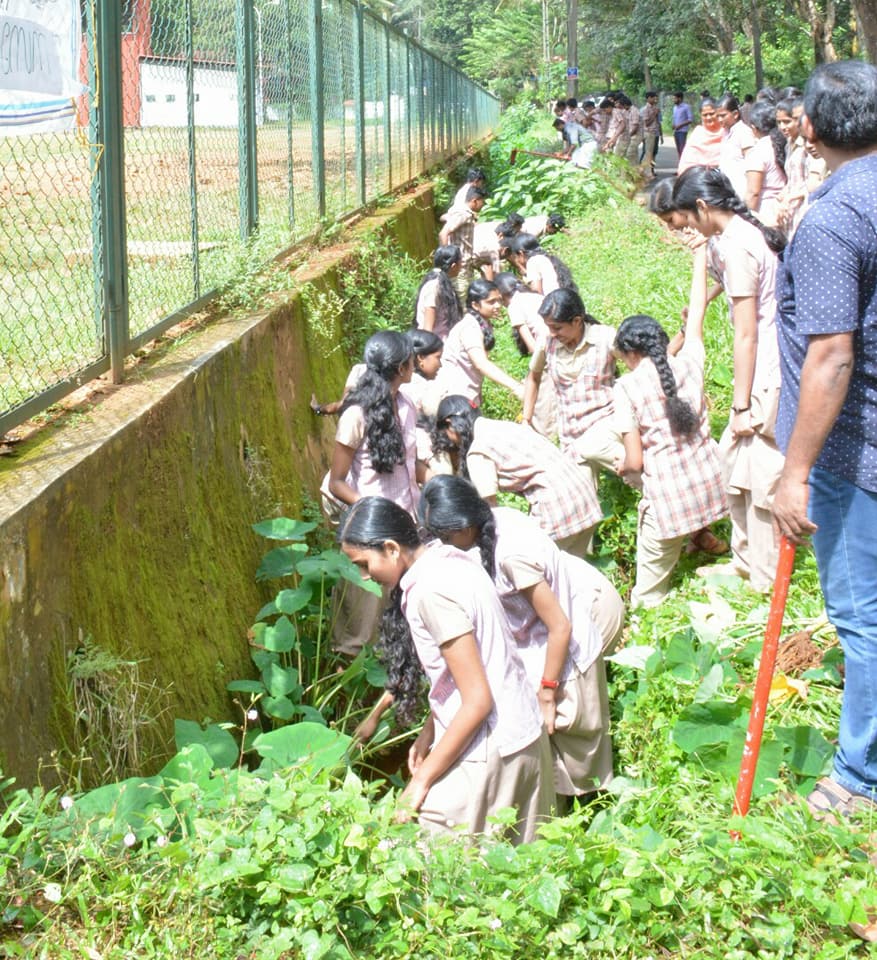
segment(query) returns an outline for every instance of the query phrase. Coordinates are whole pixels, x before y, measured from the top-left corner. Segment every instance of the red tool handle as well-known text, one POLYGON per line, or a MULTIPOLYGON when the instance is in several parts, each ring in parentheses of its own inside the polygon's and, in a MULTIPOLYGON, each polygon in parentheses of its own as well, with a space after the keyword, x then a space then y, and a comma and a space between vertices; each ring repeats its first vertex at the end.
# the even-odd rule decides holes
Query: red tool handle
POLYGON ((733 812, 742 816, 748 813, 754 779, 763 733, 766 712, 776 661, 778 644, 795 556, 795 545, 783 535, 781 542, 772 599, 766 627, 760 663, 753 696, 749 722, 736 790, 733 812))

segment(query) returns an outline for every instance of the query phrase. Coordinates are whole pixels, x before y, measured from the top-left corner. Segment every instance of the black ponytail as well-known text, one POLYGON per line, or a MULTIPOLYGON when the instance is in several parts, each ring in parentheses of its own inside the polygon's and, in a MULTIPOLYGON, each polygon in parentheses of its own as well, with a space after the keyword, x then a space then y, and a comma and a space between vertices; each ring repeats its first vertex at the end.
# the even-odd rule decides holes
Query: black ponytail
POLYGON ((472 406, 469 400, 460 395, 451 395, 442 399, 438 407, 430 436, 432 448, 435 453, 457 451, 460 471, 465 478, 469 477, 466 459, 473 438, 475 421, 479 415, 478 409, 472 406), (459 445, 450 442, 447 434, 448 427, 452 429, 459 435, 459 445))
POLYGON ((404 334, 394 331, 379 331, 367 340, 364 352, 366 370, 356 385, 346 396, 342 405, 342 413, 350 406, 359 405, 365 417, 365 433, 369 456, 376 473, 391 473, 396 466, 405 462, 405 447, 390 383, 399 373, 401 367, 412 357, 411 344, 404 334))
POLYGON ((477 320, 483 336, 485 352, 490 352, 495 345, 495 336, 493 326, 475 310, 474 304, 483 300, 492 292, 499 290, 493 282, 482 279, 476 279, 469 285, 466 295, 466 304, 467 312, 477 320))
POLYGON ((496 529, 492 511, 489 504, 479 495, 475 487, 465 478, 447 475, 440 475, 431 479, 423 488, 419 509, 420 520, 425 529, 438 538, 446 541, 449 535, 472 526, 477 530, 476 542, 479 547, 482 565, 491 579, 495 578, 496 529))
MULTIPOLYGON (((375 650, 387 672, 387 689, 394 698, 398 723, 407 725, 413 722, 423 685, 424 676, 409 627, 401 608, 402 588, 398 584, 391 592, 390 601, 382 616, 379 641, 375 650)), ((337 536, 339 543, 366 549, 383 550, 387 540, 393 540, 403 546, 414 550, 421 542, 414 520, 406 511, 393 502, 381 497, 365 497, 356 502, 341 519, 337 536)))
POLYGON ((578 288, 567 265, 556 255, 542 248, 538 238, 529 234, 520 234, 510 241, 509 249, 515 254, 524 254, 528 261, 531 256, 540 255, 546 256, 551 263, 556 273, 559 287, 563 289, 568 289, 578 293, 578 288))
POLYGON ((677 395, 677 383, 667 357, 668 338, 666 333, 657 321, 646 315, 635 315, 625 319, 620 326, 616 335, 615 348, 621 352, 635 354, 650 359, 655 367, 665 399, 665 408, 672 434, 690 439, 696 432, 700 422, 698 415, 689 403, 677 395))
POLYGON ((417 327, 417 305, 421 291, 427 283, 437 279, 437 285, 435 309, 437 326, 446 325, 448 331, 458 322, 461 316, 459 299, 447 272, 456 264, 461 262, 462 258, 460 247, 454 244, 437 247, 433 260, 433 269, 428 272, 422 281, 415 297, 415 310, 411 326, 417 327))
POLYGON ((779 231, 763 224, 738 196, 726 175, 717 168, 701 166, 693 166, 682 173, 676 180, 673 188, 672 201, 676 208, 698 214, 697 202, 698 198, 708 206, 734 213, 755 226, 761 231, 769 248, 775 253, 781 253, 786 243, 784 235, 779 231))

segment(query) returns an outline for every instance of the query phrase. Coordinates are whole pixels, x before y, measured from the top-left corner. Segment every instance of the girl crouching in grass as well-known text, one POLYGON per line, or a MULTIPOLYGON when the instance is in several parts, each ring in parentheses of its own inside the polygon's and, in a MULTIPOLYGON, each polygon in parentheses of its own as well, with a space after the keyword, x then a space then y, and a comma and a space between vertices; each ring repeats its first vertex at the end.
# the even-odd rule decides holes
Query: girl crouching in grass
POLYGON ((337 534, 343 550, 364 574, 391 591, 391 599, 382 621, 381 650, 388 672, 388 688, 396 703, 397 717, 402 723, 414 721, 423 673, 428 680, 429 715, 408 756, 412 777, 399 800, 403 819, 417 813, 420 824, 433 834, 463 829, 472 836, 497 830, 488 820, 502 808, 513 806, 518 814, 512 840, 518 843, 533 840, 538 823, 550 814, 554 803, 549 742, 495 586, 476 558, 442 543, 422 544, 412 516, 394 503, 378 496, 359 500, 344 518, 337 534))

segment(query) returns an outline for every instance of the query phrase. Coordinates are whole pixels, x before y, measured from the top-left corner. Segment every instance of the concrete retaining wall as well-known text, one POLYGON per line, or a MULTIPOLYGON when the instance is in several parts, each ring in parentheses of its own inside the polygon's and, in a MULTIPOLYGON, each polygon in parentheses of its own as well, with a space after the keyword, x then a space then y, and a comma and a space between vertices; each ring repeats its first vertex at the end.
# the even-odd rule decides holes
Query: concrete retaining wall
MULTIPOLYGON (((17 457, 0 464, 0 769, 23 784, 52 781, 52 752, 70 750, 72 718, 65 659, 87 636, 104 649, 140 662, 140 679, 156 685, 166 711, 158 728, 162 745, 171 746, 173 717, 226 720, 231 716, 225 682, 251 674, 245 632, 266 596, 253 577, 266 544, 250 530, 250 524, 269 515, 277 504, 285 515, 299 516, 306 496, 314 497, 330 451, 334 423, 313 417, 308 405, 313 390, 323 399, 339 396, 349 365, 341 350, 327 350, 324 328, 314 333, 301 297, 293 290, 274 297, 274 306, 258 316, 218 322, 182 341, 120 387, 108 386, 86 414, 71 416, 24 444, 17 457)), ((426 186, 354 227, 354 239, 367 231, 389 229, 407 254, 426 261, 435 245, 436 226, 431 189, 426 186)), ((309 280, 318 288, 337 290, 339 269, 349 269, 350 241, 338 249, 318 252, 309 269, 295 274, 295 288, 309 280)))

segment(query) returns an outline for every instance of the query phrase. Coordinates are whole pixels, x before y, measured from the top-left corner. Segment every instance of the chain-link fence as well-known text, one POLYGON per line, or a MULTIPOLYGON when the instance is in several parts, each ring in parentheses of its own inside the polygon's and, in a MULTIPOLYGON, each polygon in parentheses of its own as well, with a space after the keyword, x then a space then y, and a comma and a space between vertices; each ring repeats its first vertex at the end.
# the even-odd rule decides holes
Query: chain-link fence
POLYGON ((199 306, 217 290, 312 232, 322 219, 338 219, 415 176, 488 132, 498 119, 498 101, 452 67, 349 0, 81 0, 80 74, 88 92, 78 100, 76 128, 53 133, 30 132, 27 125, 0 140, 0 184, 5 212, 0 230, 0 284, 6 303, 0 319, 0 434, 36 414, 86 381, 108 370, 120 380, 127 356, 199 306))

